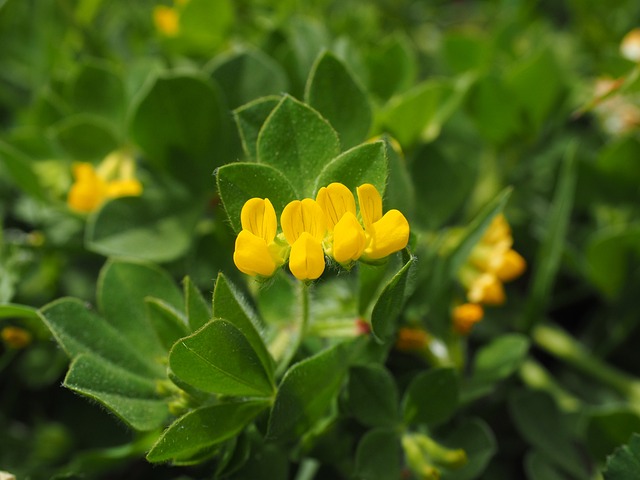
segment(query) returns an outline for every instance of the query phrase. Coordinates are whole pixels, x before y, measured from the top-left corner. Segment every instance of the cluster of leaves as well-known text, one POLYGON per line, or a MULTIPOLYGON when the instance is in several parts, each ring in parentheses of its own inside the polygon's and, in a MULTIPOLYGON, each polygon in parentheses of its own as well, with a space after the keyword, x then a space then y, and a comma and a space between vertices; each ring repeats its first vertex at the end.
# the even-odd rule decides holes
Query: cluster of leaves
POLYGON ((615 137, 596 121, 595 77, 624 77, 624 94, 637 95, 637 68, 618 54, 618 44, 640 7, 629 0, 606 6, 585 2, 485 2, 478 4, 435 2, 267 2, 259 0, 182 1, 175 36, 154 30, 152 1, 129 5, 88 0, 33 4, 1 0, 0 140, 0 328, 15 326, 30 335, 26 346, 5 339, 1 355, 0 467, 30 478, 118 475, 130 479, 151 471, 155 478, 356 478, 369 479, 432 478, 631 479, 639 475, 636 431, 640 431, 640 382, 637 361, 640 222, 640 133, 636 127, 615 137), (269 198, 279 214, 290 200, 310 197, 333 181, 351 188, 370 182, 384 195, 385 209, 398 208, 409 218, 413 234, 408 248, 381 265, 359 265, 349 273, 332 267, 309 289, 282 270, 263 286, 239 274, 231 260, 242 205, 251 197, 269 198), (507 305, 490 309, 468 339, 452 329, 451 308, 465 299, 456 276, 494 217, 504 213, 512 225, 517 250, 529 261, 529 274, 509 287, 507 305), (85 218, 65 206, 73 161, 96 162, 123 147, 136 152, 143 195, 114 199, 85 218), (411 353, 394 346, 401 328, 422 331, 422 346, 411 353))

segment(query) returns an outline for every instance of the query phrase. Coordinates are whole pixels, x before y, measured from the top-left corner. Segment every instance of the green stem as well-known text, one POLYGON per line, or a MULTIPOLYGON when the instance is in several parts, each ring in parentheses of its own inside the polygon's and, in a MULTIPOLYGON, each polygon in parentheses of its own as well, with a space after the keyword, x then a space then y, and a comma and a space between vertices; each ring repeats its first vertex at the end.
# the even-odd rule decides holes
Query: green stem
POLYGON ((544 367, 534 360, 529 359, 522 364, 519 371, 520 377, 525 384, 534 389, 539 389, 549 392, 555 398, 557 403, 564 411, 571 412, 579 411, 582 406, 582 402, 577 398, 572 395, 559 385, 544 367))
POLYGON ((640 406, 640 380, 616 369, 594 356, 584 348, 582 344, 561 329, 550 325, 540 325, 535 327, 532 333, 532 337, 537 346, 549 353, 614 389, 626 397, 632 402, 640 406))
POLYGON ((280 375, 284 373, 293 359, 301 344, 308 330, 310 305, 309 296, 310 296, 309 289, 310 289, 309 285, 304 282, 298 282, 301 286, 299 296, 301 309, 298 323, 292 336, 290 332, 286 332, 289 339, 289 343, 282 355, 282 359, 275 375, 280 375))

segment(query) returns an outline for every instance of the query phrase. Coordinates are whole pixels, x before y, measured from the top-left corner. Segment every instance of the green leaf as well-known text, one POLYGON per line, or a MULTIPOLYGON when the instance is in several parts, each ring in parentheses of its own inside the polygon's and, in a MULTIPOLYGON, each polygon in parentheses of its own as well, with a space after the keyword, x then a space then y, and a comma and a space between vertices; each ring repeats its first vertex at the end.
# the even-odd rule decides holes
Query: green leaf
POLYGON ((371 108, 366 94, 343 63, 336 56, 329 52, 324 52, 317 59, 313 66, 307 82, 305 93, 305 101, 329 121, 338 134, 343 148, 348 148, 358 144, 366 138, 370 130, 372 119, 371 108))
POLYGON ((380 428, 371 430, 364 435, 357 447, 355 460, 356 464, 356 478, 370 480, 395 480, 402 478, 401 463, 401 447, 400 440, 397 433, 390 430, 380 428))
POLYGON ((523 108, 529 122, 535 129, 539 129, 543 122, 557 105, 564 88, 561 70, 553 52, 550 48, 543 48, 532 57, 515 66, 509 74, 507 81, 517 100, 523 108))
POLYGON ((118 332, 119 336, 129 341, 133 347, 142 352, 150 358, 154 358, 158 355, 165 357, 168 350, 163 346, 158 335, 147 317, 145 302, 145 297, 155 297, 161 299, 178 311, 183 311, 184 307, 181 293, 171 277, 164 271, 157 267, 150 264, 113 260, 109 260, 101 271, 98 283, 97 299, 100 310, 108 321, 118 332))
POLYGON ((11 178, 16 185, 26 193, 41 201, 46 199, 46 195, 38 177, 34 172, 32 166, 32 161, 24 154, 10 145, 0 140, 0 160, 5 167, 2 171, 6 172, 11 178))
POLYGON ((72 160, 79 161, 97 161, 102 159, 121 145, 116 134, 110 125, 99 117, 83 114, 68 117, 54 125, 51 130, 51 134, 56 142, 63 148, 72 160))
POLYGON ((577 178, 575 169, 577 144, 574 142, 569 144, 562 164, 553 199, 549 208, 547 228, 537 254, 533 267, 530 294, 525 308, 523 320, 526 330, 530 330, 540 319, 550 297, 550 291, 560 266, 571 215, 577 178))
POLYGON ((126 95, 123 81, 121 75, 105 62, 91 61, 83 64, 72 86, 71 102, 78 112, 84 112, 100 116, 111 121, 116 125, 121 125, 124 119, 126 105, 125 100, 126 95))
POLYGON ((372 427, 393 427, 399 421, 398 400, 398 392, 393 377, 383 366, 377 365, 353 366, 349 371, 348 402, 349 409, 358 421, 364 425, 372 427))
POLYGON ((187 318, 191 331, 196 331, 207 323, 212 317, 211 309, 209 305, 204 299, 200 291, 194 284, 189 277, 185 277, 183 283, 186 313, 187 318))
POLYGON ((566 476, 561 473, 544 455, 536 451, 528 453, 525 459, 525 469, 528 479, 533 480, 566 480, 566 476))
POLYGON ((478 177, 479 166, 478 158, 470 155, 458 145, 449 145, 441 146, 437 143, 422 146, 416 153, 410 167, 409 175, 412 180, 412 185, 421 186, 415 189, 417 215, 416 220, 430 229, 440 228, 463 208, 471 196, 478 177))
POLYGON ((225 162, 228 126, 219 93, 204 78, 183 74, 160 76, 141 94, 133 106, 131 119, 130 130, 133 139, 146 155, 147 160, 196 192, 211 189, 211 175, 215 167, 225 162))
POLYGON ((219 194, 228 216, 232 228, 238 233, 241 229, 241 211, 246 201, 254 197, 267 198, 271 201, 278 216, 287 204, 298 197, 292 185, 284 174, 271 166, 252 163, 234 163, 219 168, 216 175, 217 185, 219 194))
POLYGON ((405 300, 409 293, 410 289, 409 281, 411 276, 411 272, 417 260, 405 249, 402 254, 404 264, 385 286, 374 306, 371 316, 372 332, 378 340, 384 342, 390 340, 393 336, 396 330, 396 321, 402 310, 405 300))
POLYGON ((402 402, 404 420, 407 425, 414 424, 422 424, 433 425, 441 423, 449 419, 457 411, 459 392, 457 375, 452 368, 437 368, 418 374, 409 385, 402 402))
POLYGON ((386 145, 380 141, 357 146, 343 153, 328 163, 320 172, 315 182, 314 189, 314 195, 322 187, 334 182, 343 183, 353 192, 364 183, 372 183, 383 197, 387 179, 387 168, 386 145))
POLYGON ((42 308, 40 312, 42 319, 49 328, 58 342, 72 360, 82 354, 90 354, 101 357, 122 368, 137 374, 149 377, 161 378, 164 370, 160 365, 154 364, 152 358, 143 356, 147 353, 136 348, 128 342, 118 329, 88 309, 79 299, 64 298, 55 301, 42 308))
POLYGON ((480 477, 497 451, 498 447, 494 434, 486 423, 479 419, 474 419, 465 422, 448 435, 443 442, 445 446, 454 449, 463 449, 467 457, 467 462, 461 467, 455 470, 446 470, 442 472, 442 480, 471 480, 480 477))
POLYGON ((23 318, 35 320, 39 320, 38 310, 35 308, 27 305, 11 304, 0 304, 0 319, 5 318, 23 318))
POLYGON ((421 182, 416 179, 414 184, 414 177, 409 171, 407 162, 395 139, 383 134, 383 139, 385 143, 388 167, 388 175, 386 189, 383 202, 384 210, 395 209, 400 211, 408 218, 410 222, 415 218, 416 204, 416 189, 414 185, 420 185, 420 192, 426 190, 421 182))
POLYGON ((192 335, 183 339, 175 344, 169 355, 169 365, 175 375, 185 382, 203 391, 223 395, 246 396, 269 396, 273 394, 274 388, 270 374, 264 367, 260 358, 241 331, 229 321, 214 319, 192 335))
POLYGON ((603 473, 605 480, 632 480, 637 478, 640 473, 640 434, 634 433, 627 445, 620 446, 608 459, 606 467, 603 473))
POLYGON ((263 410, 268 407, 268 403, 261 401, 247 401, 231 403, 219 404, 201 407, 191 411, 174 422, 166 429, 147 455, 147 461, 154 463, 188 459, 203 450, 217 445, 237 435, 263 410))
POLYGON ((150 430, 160 427, 169 415, 168 405, 158 392, 155 381, 143 377, 131 372, 131 367, 123 365, 118 366, 108 360, 87 353, 77 356, 70 365, 64 384, 68 388, 96 400, 104 405, 134 429, 143 431, 150 430))
POLYGON ((218 0, 214 2, 207 0, 192 0, 182 6, 180 17, 180 34, 177 40, 180 47, 189 53, 205 56, 211 55, 228 37, 228 31, 234 24, 235 15, 233 2, 229 0, 218 0))
POLYGON ((462 396, 465 403, 489 392, 494 388, 496 383, 507 378, 516 372, 528 354, 530 343, 528 338, 520 334, 504 334, 479 350, 475 356, 473 374, 469 380, 464 386, 462 396))
POLYGON ((191 245, 193 238, 193 231, 202 211, 202 206, 192 199, 172 193, 160 194, 156 192, 137 197, 123 197, 109 201, 97 212, 89 217, 85 240, 88 249, 106 256, 120 256, 156 262, 168 262, 182 256, 191 245))
POLYGON ((564 472, 580 479, 590 479, 582 458, 576 449, 569 433, 563 426, 563 419, 558 408, 549 394, 542 392, 521 391, 512 395, 509 400, 509 411, 512 418, 521 435, 534 447, 564 472))
POLYGON ((257 143, 260 130, 268 117, 276 106, 280 103, 280 98, 275 96, 269 96, 267 97, 259 98, 238 108, 233 111, 235 121, 241 138, 243 149, 245 153, 250 161, 257 161, 257 143))
POLYGON ((498 76, 488 75, 478 80, 470 92, 467 103, 469 113, 480 135, 486 140, 497 145, 502 144, 523 129, 520 109, 512 91, 498 76))
POLYGON ((278 442, 293 442, 297 440, 320 420, 335 400, 344 380, 348 366, 347 353, 344 345, 338 344, 292 366, 286 373, 279 387, 271 413, 268 426, 267 437, 278 442))
POLYGON ((160 299, 152 297, 146 297, 145 302, 146 310, 149 321, 159 338, 161 343, 168 352, 178 339, 187 335, 190 333, 185 319, 181 313, 177 311, 170 305, 160 299))
POLYGON ((508 187, 501 192, 480 211, 467 226, 465 231, 455 248, 450 253, 447 257, 449 278, 455 278, 460 268, 467 259, 473 248, 478 243, 493 220, 498 214, 502 212, 511 194, 512 189, 508 187))
POLYGON ((310 107, 286 95, 268 117, 259 134, 257 146, 258 162, 270 165, 285 173, 295 189, 299 198, 311 197, 317 176, 328 162, 340 153, 340 146, 337 134, 325 119, 317 112, 310 107))
POLYGON ((637 412, 626 406, 620 406, 612 405, 599 408, 589 414, 586 426, 586 438, 589 449, 592 454, 596 459, 604 461, 606 457, 617 447, 625 443, 633 433, 640 431, 640 416, 637 412))
POLYGON ((417 64, 414 51, 410 46, 408 40, 399 36, 394 36, 370 51, 366 59, 369 72, 369 90, 381 99, 386 100, 396 93, 408 89, 413 83, 417 73, 417 64))
MULTIPOLYGON (((595 164, 595 168, 599 183, 606 180, 607 184, 603 190, 602 194, 613 199, 635 199, 637 195, 637 186, 640 182, 640 164, 637 160, 640 154, 640 141, 633 136, 623 136, 622 138, 612 141, 604 146, 598 153, 595 164)), ((598 186, 602 188, 600 184, 598 186)))
POLYGON ((210 71, 212 77, 222 89, 226 98, 228 108, 234 109, 256 99, 270 95, 279 95, 289 90, 288 78, 281 66, 267 55, 258 50, 249 50, 232 53, 215 59, 210 66, 204 68, 210 71))
POLYGON ((619 294, 627 282, 628 274, 633 261, 633 255, 640 255, 640 224, 624 224, 610 227, 595 231, 589 236, 586 248, 587 274, 592 283, 611 299, 615 299, 619 294))
POLYGON ((259 332, 260 325, 253 311, 250 309, 237 290, 226 278, 222 273, 219 273, 215 286, 213 296, 213 316, 227 320, 240 330, 258 356, 265 370, 269 376, 271 382, 273 382, 273 376, 274 362, 268 351, 262 338, 259 332))
POLYGON ((449 98, 454 92, 453 86, 449 81, 433 79, 428 79, 410 90, 392 98, 380 114, 379 122, 394 135, 402 145, 408 146, 413 144, 420 139, 431 140, 438 136, 444 119, 442 112, 449 98))

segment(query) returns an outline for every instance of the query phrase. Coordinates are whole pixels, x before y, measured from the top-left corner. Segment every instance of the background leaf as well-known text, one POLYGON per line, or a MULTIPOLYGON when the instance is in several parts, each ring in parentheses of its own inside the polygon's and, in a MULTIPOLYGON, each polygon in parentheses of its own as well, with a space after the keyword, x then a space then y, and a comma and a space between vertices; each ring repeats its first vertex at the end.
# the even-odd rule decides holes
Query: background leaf
POLYGON ((347 68, 336 56, 329 52, 324 52, 316 61, 309 76, 305 92, 305 101, 329 121, 338 134, 341 145, 345 149, 356 145, 365 139, 371 126, 372 118, 372 113, 366 94, 350 73, 347 68))
POLYGON ((201 293, 194 284, 189 277, 185 277, 183 284, 186 312, 187 320, 192 332, 198 329, 208 322, 212 317, 211 308, 207 302, 206 303, 201 293))
POLYGON ((267 96, 255 100, 233 110, 234 117, 241 139, 244 152, 250 161, 257 161, 257 143, 260 130, 266 120, 273 110, 280 103, 280 98, 275 96, 267 96))
POLYGON ((359 479, 376 480, 389 480, 401 478, 401 452, 400 441, 397 433, 391 430, 379 428, 371 430, 362 437, 356 451, 356 476, 359 479))
POLYGON ((133 108, 130 127, 132 137, 150 162, 173 177, 197 192, 209 189, 211 185, 210 177, 216 167, 226 161, 226 138, 229 126, 224 113, 220 96, 214 87, 204 79, 198 76, 179 74, 159 76, 138 99, 133 108), (161 117, 161 122, 155 121, 161 117))
POLYGON ((296 441, 324 415, 335 398, 342 385, 348 367, 346 349, 344 345, 339 344, 302 361, 292 366, 286 373, 279 387, 270 415, 267 437, 275 441, 284 443, 296 441))
POLYGON ((398 392, 393 377, 384 367, 377 365, 353 366, 349 372, 348 399, 348 405, 351 412, 358 421, 364 425, 371 427, 392 427, 399 421, 398 400, 398 392))
POLYGON ((627 445, 621 446, 608 458, 606 467, 603 473, 605 480, 631 480, 635 478, 640 474, 640 434, 634 433, 627 445))
POLYGON ((420 423, 430 425, 442 423, 451 417, 457 409, 459 392, 458 385, 458 380, 454 370, 450 368, 437 368, 418 374, 410 383, 403 400, 403 416, 406 424, 416 424, 420 423))

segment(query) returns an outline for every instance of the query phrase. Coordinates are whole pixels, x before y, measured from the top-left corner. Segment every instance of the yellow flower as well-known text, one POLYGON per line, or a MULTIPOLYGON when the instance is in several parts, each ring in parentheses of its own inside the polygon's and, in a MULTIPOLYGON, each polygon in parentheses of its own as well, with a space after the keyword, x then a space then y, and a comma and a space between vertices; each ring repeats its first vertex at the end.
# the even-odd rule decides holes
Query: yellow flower
POLYGON ((69 191, 67 201, 70 208, 81 213, 89 213, 95 211, 107 200, 125 196, 139 196, 142 192, 142 185, 135 177, 135 166, 134 159, 128 151, 122 150, 113 152, 106 157, 96 169, 91 163, 83 162, 75 163, 72 167, 74 182, 69 191))
POLYGON ((483 309, 479 304, 473 303, 465 303, 455 307, 452 313, 454 330, 461 335, 468 335, 474 325, 483 319, 484 313, 483 309))
POLYGON ((526 261, 519 253, 512 249, 510 249, 502 255, 500 263, 495 266, 495 273, 501 282, 507 282, 513 280, 521 275, 526 268, 526 261))
POLYGON ((467 297, 470 302, 494 306, 503 304, 506 300, 504 288, 502 283, 495 274, 484 272, 476 276, 468 286, 467 297))
POLYGON ((318 203, 311 199, 305 199, 301 201, 296 200, 289 203, 284 209, 281 216, 281 224, 284 236, 291 247, 289 262, 289 267, 293 275, 300 280, 315 280, 323 273, 325 266, 324 254, 322 243, 327 232, 327 223, 324 212, 318 203))
POLYGON ((13 326, 5 326, 0 333, 2 339, 6 346, 12 349, 21 349, 26 347, 30 344, 32 340, 32 336, 30 332, 26 330, 19 327, 13 326))
POLYGON ((176 37, 179 33, 180 28, 179 21, 179 15, 176 9, 162 5, 156 5, 153 10, 153 19, 157 30, 166 37, 176 37))
POLYGON ((396 349, 407 352, 412 351, 419 351, 424 349, 427 345, 429 341, 429 336, 425 330, 419 328, 403 327, 399 329, 395 345, 396 349))
POLYGON ((370 184, 365 184, 357 188, 357 192, 361 215, 364 225, 367 242, 363 254, 364 259, 375 260, 383 258, 406 247, 409 238, 410 228, 408 222, 402 213, 394 209, 382 215, 382 198, 374 186, 370 184))
POLYGON ((339 264, 348 264, 358 259, 364 251, 366 239, 364 231, 356 217, 356 208, 354 196, 346 186, 340 183, 334 183, 320 189, 315 199, 322 209, 326 217, 329 234, 329 240, 327 244, 327 253, 333 257, 339 264))
POLYGON ((233 259, 237 268, 244 273, 253 276, 270 277, 284 261, 282 250, 276 242, 277 220, 274 208, 268 199, 252 198, 245 203, 241 212, 241 220, 242 230, 236 239, 233 259))
POLYGON ((76 211, 84 213, 89 213, 98 209, 102 204, 106 198, 107 185, 105 181, 99 177, 94 169, 91 163, 76 163, 72 166, 72 170, 75 181, 69 190, 67 202, 70 208, 76 211))
POLYGON ((633 62, 640 63, 640 28, 635 28, 626 34, 621 43, 620 48, 622 56, 629 60, 633 62))

